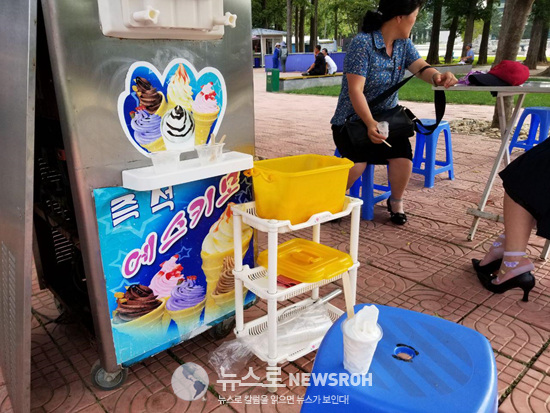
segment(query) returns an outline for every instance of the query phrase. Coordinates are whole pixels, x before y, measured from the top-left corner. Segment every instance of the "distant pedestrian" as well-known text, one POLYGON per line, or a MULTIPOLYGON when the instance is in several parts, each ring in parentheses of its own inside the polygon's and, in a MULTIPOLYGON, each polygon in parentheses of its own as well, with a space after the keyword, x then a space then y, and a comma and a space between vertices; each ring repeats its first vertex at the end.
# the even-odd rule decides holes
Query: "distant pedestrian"
POLYGON ((273 52, 272 61, 273 64, 272 65, 273 69, 278 69, 279 67, 280 46, 280 43, 276 43, 275 48, 273 52))
POLYGON ((283 41, 282 43, 281 41, 280 58, 282 70, 284 72, 286 72, 286 63, 288 55, 288 49, 285 41, 283 41))

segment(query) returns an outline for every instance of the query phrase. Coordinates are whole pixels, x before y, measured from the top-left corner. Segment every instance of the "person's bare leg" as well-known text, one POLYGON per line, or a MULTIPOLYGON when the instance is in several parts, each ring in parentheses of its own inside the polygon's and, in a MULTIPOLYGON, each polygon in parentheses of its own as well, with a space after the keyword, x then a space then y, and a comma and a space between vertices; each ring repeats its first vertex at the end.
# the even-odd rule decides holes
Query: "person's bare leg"
POLYGON ((404 213, 403 202, 403 196, 412 172, 412 161, 406 158, 397 158, 389 160, 388 178, 391 186, 391 195, 390 200, 393 213, 404 213))
POLYGON ((519 204, 512 200, 506 192, 504 198, 504 213, 505 243, 505 251, 525 251, 533 228, 535 224, 535 220, 531 214, 519 204))
POLYGON ((504 245, 505 236, 503 232, 494 240, 488 252, 479 264, 482 266, 484 266, 492 262, 502 258, 505 250, 504 245))
POLYGON ((349 172, 347 185, 347 189, 349 189, 353 184, 363 173, 366 168, 367 164, 368 163, 362 162, 360 163, 355 163, 353 167, 351 168, 349 172))
POLYGON ((492 282, 499 284, 525 272, 533 270, 534 266, 528 257, 526 251, 531 232, 535 225, 535 221, 532 215, 524 208, 513 200, 505 192, 504 199, 504 226, 505 232, 503 262, 499 271, 497 279, 492 282))

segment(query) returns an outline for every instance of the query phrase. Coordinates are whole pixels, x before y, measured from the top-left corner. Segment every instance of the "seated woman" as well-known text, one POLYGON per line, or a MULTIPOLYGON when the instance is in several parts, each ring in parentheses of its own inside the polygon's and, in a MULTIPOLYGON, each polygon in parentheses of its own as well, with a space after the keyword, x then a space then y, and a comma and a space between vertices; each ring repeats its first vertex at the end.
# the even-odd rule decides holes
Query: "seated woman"
MULTIPOLYGON (((351 42, 346 54, 344 62, 342 86, 334 116, 331 121, 334 141, 341 155, 353 161, 355 165, 351 168, 348 181, 348 188, 361 176, 367 164, 389 164, 388 174, 391 187, 391 196, 388 200, 387 207, 393 224, 403 225, 407 220, 403 207, 402 199, 412 171, 412 151, 409 139, 403 139, 392 144, 391 148, 381 143, 386 139, 377 129, 376 113, 394 108, 398 103, 398 96, 397 92, 375 107, 370 108, 368 102, 402 80, 406 69, 415 74, 428 65, 421 57, 409 38, 413 26, 423 0, 380 0, 378 12, 368 11, 364 19, 362 30, 351 42), (368 135, 364 139, 369 139, 375 145, 369 145, 369 150, 359 151, 354 148, 344 126, 347 118, 356 114, 367 125, 368 135)), ((429 84, 448 87, 457 83, 455 76, 449 72, 441 74, 434 68, 427 68, 417 76, 429 84)))
POLYGON ((524 292, 522 301, 528 301, 528 296, 535 283, 535 279, 532 273, 534 266, 527 256, 527 245, 532 231, 536 222, 537 228, 537 235, 550 239, 550 138, 520 156, 500 173, 505 191, 504 200, 504 232, 494 242, 489 251, 482 260, 473 259, 472 263, 480 281, 485 288, 494 293, 500 294, 514 288, 521 288, 524 292))

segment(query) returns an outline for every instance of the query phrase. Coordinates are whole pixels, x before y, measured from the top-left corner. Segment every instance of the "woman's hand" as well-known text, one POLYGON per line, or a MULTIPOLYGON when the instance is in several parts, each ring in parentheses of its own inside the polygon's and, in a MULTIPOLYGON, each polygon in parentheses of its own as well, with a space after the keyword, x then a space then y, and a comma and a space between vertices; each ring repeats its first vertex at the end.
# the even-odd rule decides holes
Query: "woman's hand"
POLYGON ((367 124, 368 134, 369 139, 375 144, 379 144, 384 143, 382 142, 386 140, 386 137, 378 132, 377 122, 375 120, 374 122, 367 124))
POLYGON ((442 74, 440 73, 435 73, 432 77, 433 84, 436 86, 443 86, 446 88, 448 88, 456 84, 457 84, 458 81, 452 72, 446 72, 442 74))

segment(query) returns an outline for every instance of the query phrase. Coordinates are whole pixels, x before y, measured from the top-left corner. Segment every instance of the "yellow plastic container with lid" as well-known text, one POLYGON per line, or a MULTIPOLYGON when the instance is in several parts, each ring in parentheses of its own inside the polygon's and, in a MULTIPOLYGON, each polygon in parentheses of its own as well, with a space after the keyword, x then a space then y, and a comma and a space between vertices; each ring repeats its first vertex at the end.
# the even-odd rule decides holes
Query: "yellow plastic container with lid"
MULTIPOLYGON (((329 279, 345 272, 353 265, 353 261, 350 255, 330 247, 300 238, 296 238, 283 243, 278 246, 278 250, 277 275, 282 275, 286 277, 297 281, 311 283, 320 281, 324 279, 329 279)), ((268 262, 268 250, 263 250, 258 257, 258 264, 267 268, 268 262)))
POLYGON ((311 154, 277 158, 254 162, 254 168, 246 172, 247 176, 252 176, 257 215, 261 218, 267 219, 290 220, 292 224, 298 224, 306 221, 314 214, 326 211, 333 213, 340 212, 343 207, 349 170, 353 165, 353 161, 343 158, 311 154))

